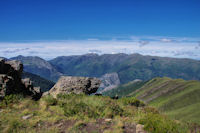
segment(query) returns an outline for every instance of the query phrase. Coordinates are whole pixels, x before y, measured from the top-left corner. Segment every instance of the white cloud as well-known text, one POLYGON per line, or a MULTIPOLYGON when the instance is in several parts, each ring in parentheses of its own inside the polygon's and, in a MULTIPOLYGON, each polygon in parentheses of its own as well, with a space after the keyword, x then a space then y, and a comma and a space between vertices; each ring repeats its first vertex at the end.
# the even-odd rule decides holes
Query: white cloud
POLYGON ((145 55, 172 57, 185 58, 200 59, 200 48, 193 49, 198 45, 196 44, 200 45, 197 38, 194 39, 190 38, 189 39, 185 38, 177 38, 173 37, 169 38, 163 37, 130 37, 130 40, 120 40, 116 39, 106 40, 93 39, 81 40, 72 40, 50 41, 42 41, 14 43, 8 43, 0 42, 0 56, 8 58, 19 55, 30 56, 39 56, 46 59, 50 59, 54 58, 58 56, 79 55, 89 53, 107 54, 120 53, 128 53, 126 54, 139 53, 145 55), (164 38, 167 40, 162 41, 160 40, 164 38), (167 39, 172 40, 174 41, 168 41, 167 39), (144 45, 146 47, 140 47, 144 45))
POLYGON ((139 41, 139 46, 142 47, 150 43, 148 42, 150 41, 139 41))
POLYGON ((171 39, 164 38, 160 40, 162 41, 160 42, 167 42, 165 43, 169 42, 173 42, 172 41, 171 39))
POLYGON ((100 39, 94 38, 90 38, 86 40, 90 41, 98 41, 100 39))
POLYGON ((91 49, 87 52, 92 53, 101 54, 103 52, 101 50, 91 49))

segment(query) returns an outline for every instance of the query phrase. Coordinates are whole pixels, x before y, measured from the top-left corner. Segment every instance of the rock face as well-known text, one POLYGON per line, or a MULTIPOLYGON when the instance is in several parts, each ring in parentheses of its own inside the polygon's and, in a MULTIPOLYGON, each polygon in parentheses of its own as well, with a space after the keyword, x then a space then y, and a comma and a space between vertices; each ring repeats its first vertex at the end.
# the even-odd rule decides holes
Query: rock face
POLYGON ((102 76, 100 79, 102 82, 101 81, 100 89, 98 93, 102 93, 102 92, 110 90, 118 86, 119 84, 120 86, 120 80, 118 75, 115 71, 114 73, 108 73, 102 76))
POLYGON ((40 95, 40 89, 36 88, 34 88, 30 80, 27 79, 23 80, 22 81, 21 77, 23 70, 23 64, 19 61, 14 60, 8 61, 7 61, 4 59, 0 59, 0 99, 3 99, 6 95, 13 94, 22 93, 20 94, 29 95, 35 97, 40 95))
POLYGON ((49 94, 50 94, 54 97, 56 97, 58 93, 59 94, 68 94, 72 93, 79 94, 83 93, 87 94, 91 94, 96 92, 99 87, 101 82, 100 80, 96 78, 82 77, 76 77, 66 76, 62 76, 54 86, 51 90, 50 88, 49 94))
POLYGON ((28 93, 35 95, 33 96, 37 96, 38 94, 38 97, 41 93, 41 91, 40 87, 35 87, 33 86, 33 82, 29 79, 31 78, 24 78, 26 79, 22 79, 22 83, 25 88, 30 92, 28 93))
POLYGON ((14 86, 14 82, 13 78, 4 74, 0 74, 0 99, 1 99, 7 94, 12 93, 12 90, 14 86))

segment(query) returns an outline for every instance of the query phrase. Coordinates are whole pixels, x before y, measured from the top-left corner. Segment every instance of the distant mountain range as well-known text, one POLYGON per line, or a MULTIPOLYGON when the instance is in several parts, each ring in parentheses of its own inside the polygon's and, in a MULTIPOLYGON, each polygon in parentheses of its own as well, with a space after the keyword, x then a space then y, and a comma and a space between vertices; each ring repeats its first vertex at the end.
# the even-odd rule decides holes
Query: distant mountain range
POLYGON ((155 77, 164 77, 164 76, 172 78, 181 78, 187 80, 200 80, 200 61, 196 60, 188 59, 183 59, 163 57, 149 56, 145 56, 138 54, 129 54, 131 55, 123 54, 106 54, 102 55, 92 54, 85 54, 87 55, 68 56, 64 56, 58 57, 49 61, 47 61, 39 57, 35 57, 27 56, 29 57, 19 56, 11 58, 22 61, 24 65, 24 71, 32 73, 38 75, 42 77, 56 82, 61 75, 76 76, 80 76, 99 77, 99 78, 105 74, 114 72, 118 74, 119 78, 121 84, 127 83, 132 80, 139 79, 146 81, 151 79, 155 77))

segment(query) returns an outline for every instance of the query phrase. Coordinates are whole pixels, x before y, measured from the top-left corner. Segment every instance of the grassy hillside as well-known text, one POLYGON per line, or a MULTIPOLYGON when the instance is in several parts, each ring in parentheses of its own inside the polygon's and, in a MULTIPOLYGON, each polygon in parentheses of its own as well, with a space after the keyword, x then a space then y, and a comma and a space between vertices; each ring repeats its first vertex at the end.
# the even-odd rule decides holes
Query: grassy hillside
POLYGON ((94 54, 85 54, 87 55, 73 56, 61 56, 49 61, 52 66, 53 66, 60 72, 67 75, 78 76, 100 77, 106 73, 116 72, 119 74, 120 82, 123 84, 136 79, 140 79, 145 81, 157 77, 162 77, 164 76, 174 78, 180 78, 188 80, 200 80, 200 61, 188 59, 166 58, 167 57, 144 56, 137 54, 133 54, 129 55, 125 54, 108 54, 100 55, 94 54))
POLYGON ((54 82, 43 78, 37 75, 31 73, 25 72, 23 72, 22 77, 23 78, 30 78, 31 80, 32 82, 33 80, 33 86, 38 87, 40 87, 42 92, 43 92, 47 91, 53 87, 55 83, 54 82))
POLYGON ((130 94, 128 95, 130 96, 134 96, 141 100, 145 101, 148 104, 157 108, 172 118, 182 120, 187 122, 191 122, 200 123, 200 81, 190 80, 192 81, 187 81, 180 79, 172 79, 164 77, 165 78, 155 78, 146 83, 144 86, 130 94))
POLYGON ((126 84, 121 85, 111 90, 103 92, 102 94, 106 96, 115 97, 113 96, 118 96, 119 98, 124 97, 128 95, 134 91, 142 87, 146 82, 139 80, 141 81, 135 81, 137 80, 133 81, 132 81, 126 84))
POLYGON ((0 132, 4 133, 11 132, 15 132, 19 133, 21 132, 54 133, 58 132, 77 133, 89 132, 90 133, 125 133, 123 132, 131 133, 135 133, 137 123, 144 125, 144 130, 154 133, 186 133, 189 127, 185 124, 177 121, 171 120, 165 116, 159 113, 153 108, 144 105, 143 103, 132 97, 128 98, 124 98, 117 100, 113 100, 108 97, 95 96, 77 95, 59 95, 57 100, 49 96, 44 97, 38 101, 34 101, 30 99, 19 97, 21 96, 10 95, 5 98, 0 105, 0 132))

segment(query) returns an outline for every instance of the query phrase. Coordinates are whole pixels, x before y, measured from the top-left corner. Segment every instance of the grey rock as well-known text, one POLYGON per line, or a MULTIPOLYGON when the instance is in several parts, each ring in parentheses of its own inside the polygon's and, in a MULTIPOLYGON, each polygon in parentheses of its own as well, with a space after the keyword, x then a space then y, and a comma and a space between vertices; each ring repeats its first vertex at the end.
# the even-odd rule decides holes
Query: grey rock
POLYGON ((0 61, 0 72, 1 74, 5 74, 9 75, 15 73, 20 74, 17 76, 21 76, 20 75, 23 70, 23 64, 22 66, 21 62, 13 60, 14 61, 6 61, 5 59, 1 58, 0 61))
POLYGON ((144 125, 138 124, 136 126, 136 133, 146 133, 148 132, 144 131, 144 125))
POLYGON ((6 64, 10 64, 12 68, 16 71, 22 72, 23 70, 23 65, 20 61, 14 60, 10 60, 5 62, 6 64))
POLYGON ((43 93, 42 96, 43 97, 49 95, 50 95, 49 91, 47 91, 43 93))
POLYGON ((104 122, 111 122, 113 120, 108 118, 104 120, 106 121, 104 122))
POLYGON ((4 112, 4 110, 2 109, 0 109, 0 113, 4 112))
POLYGON ((22 116, 23 121, 24 120, 30 119, 33 115, 34 114, 32 114, 28 114, 30 115, 22 116))
POLYGON ((4 74, 0 74, 0 99, 1 99, 7 95, 13 92, 13 89, 15 84, 14 83, 14 79, 11 77, 4 74))
POLYGON ((39 87, 33 87, 33 90, 37 93, 41 93, 41 88, 39 87))
POLYGON ((108 73, 102 76, 100 79, 102 81, 100 86, 101 90, 100 88, 99 93, 103 93, 102 92, 110 90, 117 87, 119 84, 120 86, 120 80, 118 75, 115 71, 114 73, 108 73))
POLYGON ((26 79, 22 79, 22 83, 24 84, 26 88, 32 87, 32 80, 31 82, 30 78, 24 78, 26 79))
POLYGON ((25 88, 25 89, 29 91, 28 93, 35 97, 37 96, 37 97, 41 96, 41 91, 40 87, 35 87, 34 88, 33 83, 30 79, 31 78, 26 78, 21 80, 23 85, 25 88))
POLYGON ((72 94, 70 93, 81 94, 81 93, 90 94, 95 93, 99 87, 101 82, 100 80, 96 78, 82 77, 77 77, 65 76, 61 76, 57 83, 56 83, 52 89, 50 89, 49 94, 50 94, 54 97, 56 97, 58 93, 59 94, 72 94))

